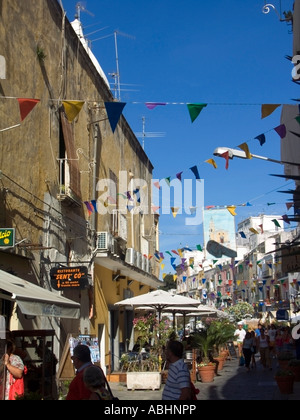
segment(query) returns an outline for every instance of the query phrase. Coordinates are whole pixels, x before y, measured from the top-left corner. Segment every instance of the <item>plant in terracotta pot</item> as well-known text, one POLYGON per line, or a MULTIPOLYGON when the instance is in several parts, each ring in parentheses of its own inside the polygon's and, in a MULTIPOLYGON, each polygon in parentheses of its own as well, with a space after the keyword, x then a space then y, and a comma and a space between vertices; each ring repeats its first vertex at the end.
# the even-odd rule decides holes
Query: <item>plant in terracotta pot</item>
POLYGON ((191 340, 191 347, 199 349, 201 354, 200 359, 198 365, 198 372, 200 376, 202 382, 213 382, 216 368, 216 363, 214 363, 211 355, 213 350, 214 344, 215 344, 213 334, 211 336, 209 326, 207 328, 199 332, 193 333, 191 340))
POLYGON ((300 360, 296 359, 291 359, 288 364, 288 370, 290 370, 293 374, 294 372, 295 378, 295 382, 300 382, 300 360))
POLYGON ((283 394, 292 394, 293 392, 293 388, 295 377, 295 376, 291 371, 282 369, 280 369, 276 372, 275 377, 275 379, 279 388, 280 392, 283 394))

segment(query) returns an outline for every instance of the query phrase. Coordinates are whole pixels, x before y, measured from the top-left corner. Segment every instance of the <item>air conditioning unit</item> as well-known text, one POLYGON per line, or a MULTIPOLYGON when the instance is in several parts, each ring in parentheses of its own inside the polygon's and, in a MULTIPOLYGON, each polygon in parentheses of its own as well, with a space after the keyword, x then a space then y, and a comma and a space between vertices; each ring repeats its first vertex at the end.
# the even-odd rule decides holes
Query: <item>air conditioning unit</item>
POLYGON ((111 250, 112 244, 112 235, 108 232, 98 232, 97 235, 97 245, 96 247, 98 251, 107 251, 111 250))
POLYGON ((131 265, 135 265, 136 267, 136 251, 132 248, 128 248, 126 251, 125 262, 131 265))
POLYGON ((141 253, 137 252, 136 261, 136 267, 142 270, 142 259, 143 257, 141 253))

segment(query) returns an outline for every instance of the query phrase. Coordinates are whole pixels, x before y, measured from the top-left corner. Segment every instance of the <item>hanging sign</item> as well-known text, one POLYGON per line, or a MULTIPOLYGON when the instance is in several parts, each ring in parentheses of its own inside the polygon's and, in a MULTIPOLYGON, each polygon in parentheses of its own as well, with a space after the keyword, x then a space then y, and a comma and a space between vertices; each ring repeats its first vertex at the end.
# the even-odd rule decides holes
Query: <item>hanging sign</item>
POLYGON ((88 271, 87 267, 76 267, 72 268, 68 267, 64 267, 54 268, 50 270, 51 282, 52 287, 56 290, 60 291, 63 289, 81 289, 79 290, 85 289, 88 285, 88 271))
POLYGON ((15 245, 15 229, 13 228, 1 228, 0 231, 0 247, 5 248, 14 247, 15 245))

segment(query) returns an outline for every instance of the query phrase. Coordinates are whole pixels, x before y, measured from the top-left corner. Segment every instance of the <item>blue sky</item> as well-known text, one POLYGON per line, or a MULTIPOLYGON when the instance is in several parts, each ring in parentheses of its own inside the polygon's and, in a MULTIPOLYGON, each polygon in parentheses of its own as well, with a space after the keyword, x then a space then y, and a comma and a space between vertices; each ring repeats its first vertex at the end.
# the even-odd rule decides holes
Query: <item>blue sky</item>
MULTIPOLYGON (((283 174, 283 167, 277 164, 256 159, 248 160, 235 159, 229 163, 229 169, 225 170, 225 159, 215 158, 218 170, 204 161, 213 157, 215 147, 226 146, 235 148, 246 141, 252 153, 280 160, 280 138, 274 130, 280 123, 281 107, 266 119, 261 119, 261 104, 273 103, 284 104, 295 104, 292 98, 299 98, 298 85, 291 81, 292 64, 284 57, 292 54, 293 37, 290 24, 280 21, 274 10, 267 14, 261 13, 265 0, 191 1, 175 0, 89 0, 82 3, 93 16, 86 12, 80 13, 85 32, 92 44, 92 49, 110 82, 114 81, 108 74, 116 71, 115 47, 113 34, 116 30, 131 37, 117 35, 121 87, 134 90, 121 92, 121 100, 127 104, 123 113, 134 132, 142 132, 142 117, 146 117, 146 132, 163 132, 166 136, 158 138, 146 138, 145 150, 154 166, 153 178, 162 180, 167 177, 176 178, 177 173, 183 171, 182 178, 196 181, 189 168, 197 165, 201 177, 204 181, 204 206, 226 206, 250 202, 253 206, 237 207, 236 225, 245 218, 262 214, 292 214, 292 209, 287 213, 286 203, 291 196, 277 191, 295 187, 292 183, 268 174, 283 174), (192 123, 187 108, 187 103, 208 103, 194 123, 192 123), (144 102, 167 102, 171 105, 157 107, 150 112, 144 102), (264 132, 266 136, 266 144, 261 147, 255 137, 264 132)), ((160 217, 160 247, 162 252, 186 246, 195 249, 197 244, 203 244, 203 226, 186 226, 186 214, 179 215, 175 218, 170 214, 160 217)), ((74 20, 76 0, 61 0, 70 21, 74 20)), ((293 0, 282 0, 282 10, 292 10, 293 0)), ((279 11, 280 1, 274 0, 273 4, 279 11)))

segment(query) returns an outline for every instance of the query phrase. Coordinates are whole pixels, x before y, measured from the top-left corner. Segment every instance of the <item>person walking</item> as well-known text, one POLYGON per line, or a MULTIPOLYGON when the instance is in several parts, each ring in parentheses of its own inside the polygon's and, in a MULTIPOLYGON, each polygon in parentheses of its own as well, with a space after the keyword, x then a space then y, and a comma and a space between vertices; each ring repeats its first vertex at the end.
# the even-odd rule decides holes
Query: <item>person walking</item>
POLYGON ((169 341, 166 348, 166 358, 169 363, 169 367, 167 381, 164 388, 162 396, 162 400, 191 400, 191 384, 190 373, 186 364, 183 359, 183 354, 184 348, 182 343, 178 341, 169 341))
POLYGON ((25 367, 21 357, 15 354, 15 343, 11 340, 7 340, 6 344, 7 346, 6 353, 3 357, 3 360, 6 371, 5 394, 5 400, 16 400, 16 398, 24 394, 24 379, 25 367))
POLYGON ((250 365, 252 354, 252 350, 253 340, 251 336, 250 332, 246 332, 246 334, 244 340, 243 339, 242 349, 245 360, 245 366, 248 373, 250 370, 250 365))
POLYGON ((252 340, 251 355, 251 368, 256 368, 256 362, 255 355, 257 352, 257 339, 256 334, 254 330, 253 330, 250 332, 252 340))
POLYGON ((71 357, 73 361, 74 366, 76 370, 76 375, 70 384, 68 393, 65 400, 89 400, 92 394, 91 390, 86 387, 84 383, 83 378, 84 372, 86 368, 92 366, 90 350, 88 346, 79 344, 75 347, 73 351, 73 356, 71 357))
POLYGON ((271 370, 270 356, 269 345, 270 341, 269 336, 266 335, 264 329, 261 329, 261 331, 260 335, 257 340, 258 346, 261 358, 261 362, 264 368, 265 369, 269 368, 271 370))
POLYGON ((270 347, 269 345, 270 351, 270 357, 271 357, 275 358, 276 354, 276 345, 275 340, 276 342, 276 336, 277 330, 274 324, 271 324, 268 330, 268 335, 270 339, 270 347))
POLYGON ((243 341, 246 335, 246 332, 244 328, 243 327, 243 323, 241 322, 238 323, 238 328, 236 329, 234 333, 234 338, 235 336, 237 344, 238 348, 239 356, 240 358, 242 355, 243 341))

